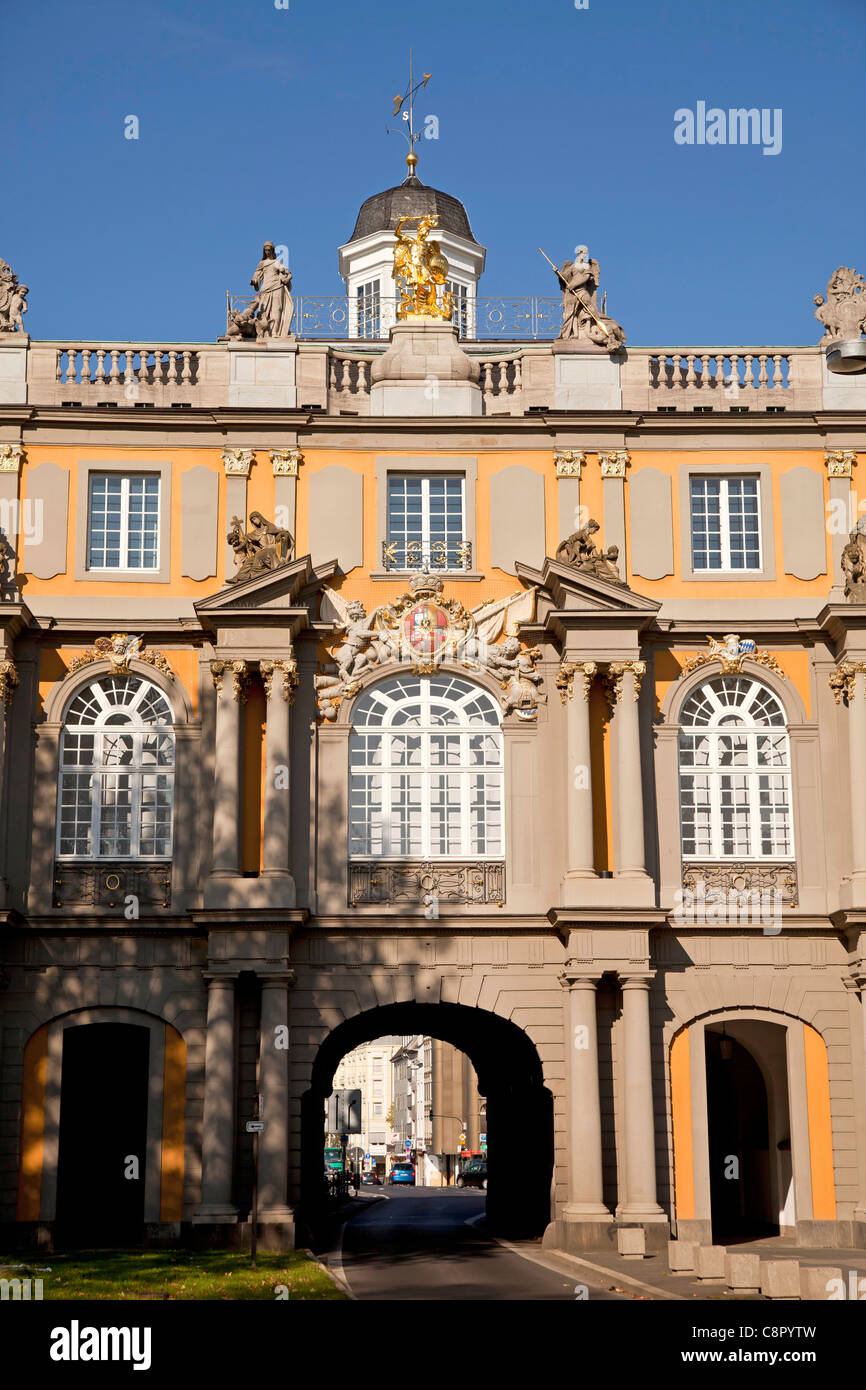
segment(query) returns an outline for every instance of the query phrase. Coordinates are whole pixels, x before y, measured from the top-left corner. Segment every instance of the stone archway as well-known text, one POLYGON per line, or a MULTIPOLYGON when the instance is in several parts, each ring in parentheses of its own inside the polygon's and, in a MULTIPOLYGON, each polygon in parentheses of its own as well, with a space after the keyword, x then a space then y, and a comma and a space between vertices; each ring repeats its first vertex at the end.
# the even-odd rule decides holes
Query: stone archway
POLYGON ((324 1143, 323 1103, 331 1091, 334 1073, 341 1058, 361 1044, 385 1035, 428 1035, 448 1042, 468 1056, 478 1076, 479 1091, 487 1097, 488 1168, 487 1221, 494 1232, 519 1238, 542 1235, 551 1218, 551 1183, 553 1168, 553 1098, 544 1084, 540 1059, 533 1043, 518 1026, 492 1013, 458 1004, 409 1002, 372 1008, 338 1025, 320 1045, 312 1070, 311 1084, 301 1101, 301 1221, 313 1233, 322 1220, 324 1197, 322 1152, 324 1143))

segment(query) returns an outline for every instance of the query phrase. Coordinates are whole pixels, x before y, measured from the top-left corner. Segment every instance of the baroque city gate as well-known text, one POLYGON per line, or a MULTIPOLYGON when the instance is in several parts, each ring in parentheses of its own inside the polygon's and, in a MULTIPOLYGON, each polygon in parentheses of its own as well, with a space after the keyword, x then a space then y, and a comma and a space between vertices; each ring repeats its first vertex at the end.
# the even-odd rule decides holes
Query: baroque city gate
POLYGON ((519 1237, 541 1236, 551 1218, 551 1189, 554 1156, 553 1097, 544 1085, 540 1058, 528 1035, 511 1022, 485 1010, 450 1003, 428 1004, 405 1002, 364 1011, 335 1028, 318 1049, 312 1069, 310 1089, 301 1098, 301 1211, 304 1221, 314 1228, 322 1211, 323 1102, 331 1092, 334 1073, 342 1057, 361 1044, 381 1036, 423 1034, 449 1042, 469 1057, 477 1074, 480 1093, 487 1097, 489 1176, 487 1215, 491 1228, 501 1234, 519 1237))

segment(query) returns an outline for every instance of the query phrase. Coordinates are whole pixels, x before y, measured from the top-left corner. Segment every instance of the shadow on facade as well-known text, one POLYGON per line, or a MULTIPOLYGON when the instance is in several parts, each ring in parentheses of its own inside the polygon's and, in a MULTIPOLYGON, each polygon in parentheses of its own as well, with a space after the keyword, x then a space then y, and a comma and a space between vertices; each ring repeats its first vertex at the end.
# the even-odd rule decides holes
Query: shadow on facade
POLYGON ((489 1231, 518 1239, 542 1235, 550 1219, 553 1164, 553 1099, 543 1084, 542 1067, 534 1045, 518 1026, 492 1013, 456 1004, 422 1004, 411 1002, 372 1009, 338 1026, 320 1047, 313 1068, 311 1088, 303 1095, 301 1116, 302 1172, 301 1221, 312 1241, 323 1229, 326 1211, 323 1175, 324 1102, 331 1093, 334 1074, 341 1058, 360 1045, 386 1035, 425 1035, 446 1041, 469 1056, 478 1078, 479 1093, 487 1097, 488 1170, 487 1219, 489 1231))

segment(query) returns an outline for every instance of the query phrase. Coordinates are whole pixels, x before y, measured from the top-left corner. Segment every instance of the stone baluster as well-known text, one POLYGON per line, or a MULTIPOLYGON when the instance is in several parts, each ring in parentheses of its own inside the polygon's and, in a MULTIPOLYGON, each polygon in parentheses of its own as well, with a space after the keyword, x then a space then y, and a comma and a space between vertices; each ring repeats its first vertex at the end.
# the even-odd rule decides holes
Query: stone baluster
POLYGON ((361 362, 359 370, 359 388, 362 395, 370 395, 371 377, 371 364, 368 362, 361 362))
POLYGON ((68 362, 71 355, 71 349, 60 347, 56 352, 55 378, 58 383, 62 383, 64 374, 62 360, 64 353, 67 353, 67 363, 66 374, 67 382, 69 379, 69 369, 68 362))
POLYGON ((481 363, 483 370, 483 396, 490 399, 493 395, 493 362, 490 360, 485 360, 481 363))
POLYGON ((620 974, 622 989, 624 1134, 625 1146, 626 1191, 617 1213, 620 1221, 660 1220, 665 1216, 657 1201, 649 996, 652 973, 620 974))
POLYGON ((169 384, 176 384, 178 380, 177 371, 177 362, 178 354, 176 350, 169 350, 168 355, 168 380, 169 384))
POLYGON ((759 353, 759 372, 758 383, 760 388, 766 388, 768 384, 767 361, 767 353, 759 353))
POLYGON ((498 394, 505 397, 508 393, 508 359, 502 359, 498 361, 499 375, 499 389, 498 394))
POLYGON ((114 348, 110 350, 109 357, 110 362, 109 383, 116 386, 120 380, 121 374, 119 366, 120 353, 118 349, 114 348))
POLYGON ((91 350, 88 348, 82 348, 80 374, 78 378, 80 384, 85 385, 90 384, 90 370, 91 350))
POLYGON ((104 384, 106 379, 105 362, 106 350, 100 347, 97 351, 97 365, 95 379, 97 385, 104 384))
POLYGON ((695 354, 690 352, 687 356, 686 387, 690 388, 694 387, 696 383, 695 365, 695 354))
POLYGON ((750 388, 755 386, 753 369, 752 365, 754 360, 754 354, 748 353, 744 355, 745 372, 744 385, 750 388))
POLYGON ((522 388, 522 358, 518 356, 514 358, 514 389, 515 393, 519 392, 522 388))
POLYGON ((196 1223, 225 1223, 237 1220, 237 1209, 232 1203, 232 1173, 235 1136, 234 1130, 235 1092, 235 977, 228 975, 207 974, 207 1030, 205 1048, 204 1102, 202 1124, 202 1175, 201 1204, 193 1218, 196 1223))
POLYGON ((700 356, 701 368, 701 386, 708 390, 713 384, 710 374, 710 357, 707 353, 700 356))
POLYGON ((337 368, 337 358, 333 353, 330 357, 329 376, 329 387, 332 392, 335 392, 337 388, 337 378, 336 374, 337 368))
MULTIPOLYGON (((773 354, 772 359, 774 367, 774 380, 777 387, 781 388, 784 384, 782 364, 785 359, 781 354, 773 354)), ((788 382, 789 388, 792 384, 791 375, 791 369, 792 363, 789 359, 789 375, 788 382)))
POLYGON ((730 378, 731 384, 734 390, 738 390, 740 386, 739 365, 740 358, 738 354, 731 354, 730 361, 730 378))

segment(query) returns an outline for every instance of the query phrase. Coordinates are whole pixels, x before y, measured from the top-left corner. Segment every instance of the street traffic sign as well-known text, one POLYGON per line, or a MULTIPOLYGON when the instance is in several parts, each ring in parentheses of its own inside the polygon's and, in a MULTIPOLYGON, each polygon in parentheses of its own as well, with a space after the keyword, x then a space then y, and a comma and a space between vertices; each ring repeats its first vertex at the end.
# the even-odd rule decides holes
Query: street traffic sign
POLYGON ((265 1122, 260 1120, 250 1120, 246 1122, 245 1128, 247 1133, 260 1133, 265 1131, 265 1122))

